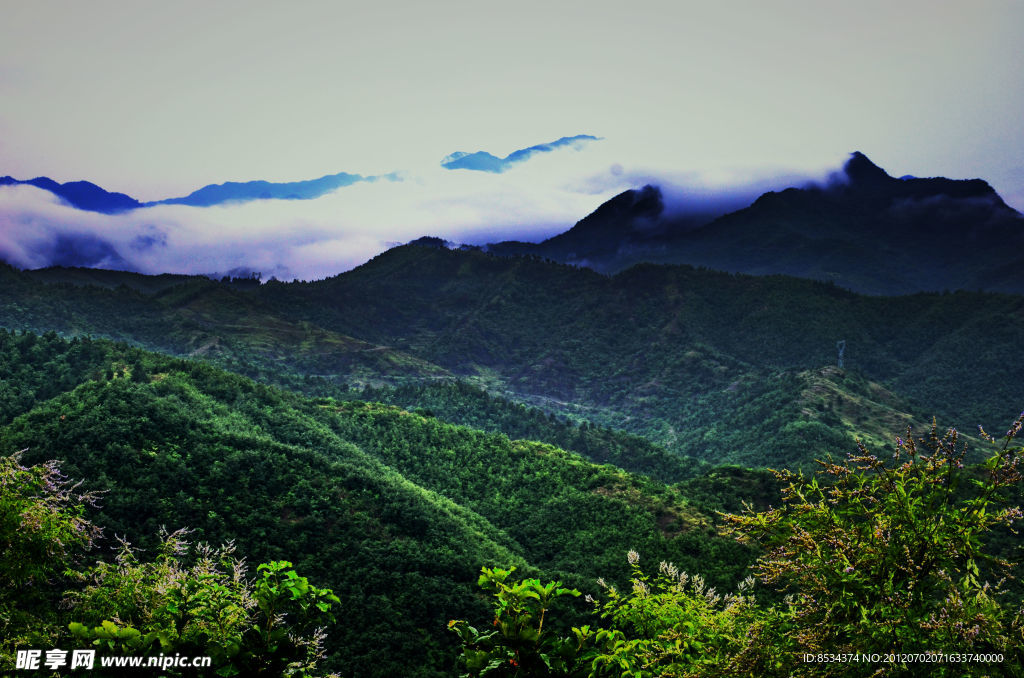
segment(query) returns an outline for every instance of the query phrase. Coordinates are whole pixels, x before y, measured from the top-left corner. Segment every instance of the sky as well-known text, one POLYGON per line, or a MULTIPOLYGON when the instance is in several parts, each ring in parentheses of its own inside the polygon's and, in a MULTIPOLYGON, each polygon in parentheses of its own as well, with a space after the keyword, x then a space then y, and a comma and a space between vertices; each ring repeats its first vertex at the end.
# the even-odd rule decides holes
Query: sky
POLYGON ((538 239, 563 231, 619 191, 655 181, 682 200, 700 201, 723 191, 738 197, 827 175, 858 149, 891 174, 986 179, 1015 208, 1024 209, 1024 42, 1024 1, 718 2, 398 2, 19 2, 0 0, 0 175, 89 181, 145 201, 181 196, 207 184, 245 180, 296 181, 342 172, 370 175, 396 174, 398 180, 355 184, 311 201, 263 201, 208 208, 161 206, 114 216, 83 213, 30 186, 0 187, 0 256, 22 267, 42 266, 62 233, 90 234, 109 240, 136 271, 210 273, 244 266, 281 277, 320 278, 350 268, 397 242, 428 234, 472 243, 505 238, 538 239), (515 151, 579 134, 598 138, 531 156, 501 173, 445 168, 440 163, 455 152, 486 152, 502 159, 515 151))

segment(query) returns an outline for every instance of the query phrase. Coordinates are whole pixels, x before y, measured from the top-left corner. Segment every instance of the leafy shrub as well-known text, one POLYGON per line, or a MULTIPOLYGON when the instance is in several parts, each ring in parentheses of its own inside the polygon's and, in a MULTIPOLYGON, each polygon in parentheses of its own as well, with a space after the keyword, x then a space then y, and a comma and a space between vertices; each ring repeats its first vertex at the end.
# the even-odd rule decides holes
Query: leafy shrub
POLYGON ((99 562, 89 569, 82 564, 83 556, 101 534, 99 529, 84 517, 85 508, 96 499, 95 494, 84 494, 62 475, 56 462, 24 467, 18 454, 0 458, 0 667, 12 668, 15 649, 50 647, 77 643, 101 648, 105 653, 129 655, 179 654, 211 657, 213 670, 220 676, 310 676, 320 658, 325 624, 332 620, 331 607, 340 601, 330 590, 317 588, 296 573, 289 562, 277 561, 257 566, 255 580, 248 580, 244 563, 234 557, 231 545, 217 549, 198 544, 190 565, 185 563, 190 549, 183 529, 165 536, 154 560, 145 563, 124 541, 114 562, 99 562))
POLYGON ((589 657, 590 676, 599 677, 697 676, 710 675, 769 675, 772 661, 761 643, 766 630, 775 627, 767 612, 757 607, 752 591, 753 578, 749 577, 740 583, 736 593, 721 595, 707 585, 703 577, 682 572, 672 564, 661 561, 657 575, 646 575, 639 564, 639 555, 632 550, 627 557, 633 569, 629 588, 621 592, 599 579, 607 597, 603 602, 594 601, 598 612, 609 626, 608 630, 593 632, 594 650, 589 657))
POLYGON ((20 463, 21 453, 9 456, 0 457, 0 665, 11 660, 15 648, 24 645, 40 645, 50 643, 61 632, 50 613, 60 602, 66 574, 79 566, 83 555, 100 535, 100 530, 84 517, 85 507, 96 500, 96 493, 83 493, 61 473, 56 461, 27 467, 20 463))
POLYGON ((767 550, 754 567, 761 580, 790 590, 789 607, 797 653, 864 653, 954 651, 1020 655, 1020 617, 1006 607, 1003 587, 1012 565, 987 553, 984 538, 996 527, 1009 525, 1022 516, 1020 507, 1005 505, 1004 490, 1021 482, 1021 448, 1010 446, 1024 419, 1024 413, 1006 434, 1004 444, 982 464, 980 476, 964 464, 966 449, 955 429, 940 435, 935 425, 924 438, 898 438, 891 459, 880 459, 863 446, 843 463, 822 462, 822 480, 782 471, 777 476, 787 482, 781 508, 729 517, 741 540, 758 543, 767 550))
POLYGON ((509 571, 485 569, 480 584, 496 592, 495 631, 481 634, 461 620, 449 624, 463 639, 466 676, 572 676, 630 678, 673 676, 748 676, 919 675, 924 666, 932 676, 1015 675, 1024 662, 1024 608, 1004 590, 1013 564, 991 554, 987 544, 994 530, 1010 527, 1023 513, 1007 499, 1024 477, 1024 449, 1013 444, 1024 423, 1023 412, 988 459, 976 468, 965 464, 967 449, 953 428, 941 436, 935 424, 927 436, 898 438, 891 459, 880 459, 863 446, 842 463, 822 462, 821 478, 785 471, 775 473, 784 486, 781 507, 725 516, 740 540, 764 549, 753 570, 761 581, 789 593, 781 604, 765 606, 749 595, 754 578, 745 579, 736 594, 721 597, 698 576, 689 576, 664 561, 653 578, 642 571, 636 551, 627 556, 633 572, 628 589, 621 591, 598 580, 605 590, 604 601, 591 600, 600 621, 572 629, 572 637, 539 634, 547 607, 525 602, 558 584, 543 585, 535 579, 507 585, 509 571), (904 656, 939 652, 1001 656, 1001 661, 919 663, 904 656), (814 662, 806 657, 892 655, 892 661, 814 662), (505 619, 518 621, 506 630, 505 619))
POLYGON ((583 646, 583 635, 577 632, 577 642, 544 629, 545 617, 557 598, 570 596, 579 597, 580 591, 563 588, 560 582, 541 583, 537 578, 510 582, 509 577, 516 568, 504 569, 483 567, 478 583, 482 589, 492 592, 495 597, 492 630, 482 632, 462 620, 449 621, 449 628, 458 634, 463 643, 463 660, 466 670, 464 677, 488 676, 492 678, 502 678, 516 676, 566 676, 586 675, 579 672, 578 655, 583 646))
POLYGON ((74 596, 77 615, 89 623, 72 622, 69 629, 78 639, 120 654, 145 655, 161 652, 210 656, 217 675, 308 676, 321 657, 322 625, 333 620, 329 608, 340 600, 330 591, 310 585, 307 579, 298 575, 287 560, 258 565, 256 581, 249 582, 243 562, 234 558, 231 545, 215 549, 202 544, 196 546, 194 563, 188 567, 183 559, 190 549, 182 529, 165 537, 153 562, 141 562, 136 551, 123 543, 114 563, 99 563, 91 574, 95 582, 74 596))

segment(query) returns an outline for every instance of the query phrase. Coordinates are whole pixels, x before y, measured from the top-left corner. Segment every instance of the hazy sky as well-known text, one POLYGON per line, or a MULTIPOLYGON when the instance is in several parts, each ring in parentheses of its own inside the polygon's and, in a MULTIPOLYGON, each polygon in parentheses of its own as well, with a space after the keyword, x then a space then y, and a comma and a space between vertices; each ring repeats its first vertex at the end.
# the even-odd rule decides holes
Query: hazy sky
MULTIPOLYGON (((700 188, 763 181, 778 174, 818 175, 841 165, 850 151, 861 150, 893 175, 984 177, 1017 209, 1024 207, 1024 2, 602 2, 292 2, 0 2, 0 173, 24 179, 44 174, 60 181, 86 179, 145 201, 185 194, 203 185, 231 180, 293 181, 344 171, 363 174, 402 172, 402 183, 348 187, 310 205, 211 211, 186 207, 145 217, 160 229, 202 224, 237 240, 242 223, 256 222, 255 232, 284 230, 310 242, 343 241, 354 231, 377 244, 419 233, 530 226, 560 230, 635 180, 648 177, 700 188), (454 151, 487 151, 501 157, 520 148, 581 133, 602 137, 582 150, 557 151, 500 175, 439 169, 440 160, 454 151)), ((23 207, 46 196, 8 190, 0 198, 0 220, 21 224, 54 218, 50 211, 26 218, 23 207)))

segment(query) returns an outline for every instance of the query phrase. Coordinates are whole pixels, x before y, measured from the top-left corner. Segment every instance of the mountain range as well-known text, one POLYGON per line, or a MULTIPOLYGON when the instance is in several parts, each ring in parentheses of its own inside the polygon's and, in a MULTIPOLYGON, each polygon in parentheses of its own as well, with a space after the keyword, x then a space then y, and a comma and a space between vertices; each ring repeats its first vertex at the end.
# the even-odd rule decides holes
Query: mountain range
POLYGON ((934 415, 967 431, 1004 421, 1024 399, 1024 377, 1015 353, 1024 334, 1024 296, 971 292, 885 297, 859 295, 826 283, 781 276, 747 276, 676 266, 641 264, 613 276, 530 257, 501 257, 474 250, 452 250, 430 244, 400 246, 347 273, 314 283, 240 284, 206 279, 61 269, 24 272, 0 268, 0 326, 128 340, 154 350, 211 361, 228 369, 309 393, 463 380, 494 395, 566 417, 640 434, 676 453, 715 463, 739 463, 748 466, 809 464, 814 457, 851 446, 854 436, 885 443, 888 435, 910 423, 925 424, 934 415), (843 369, 838 369, 838 341, 846 341, 843 369))
POLYGON ((9 176, 0 178, 0 185, 31 185, 49 191, 77 209, 108 214, 115 214, 131 210, 165 204, 207 207, 234 202, 271 199, 288 200, 314 199, 339 188, 363 181, 375 181, 381 179, 395 180, 396 176, 392 174, 381 176, 366 176, 341 172, 316 179, 290 182, 271 182, 260 180, 207 185, 185 196, 148 202, 141 202, 125 194, 107 191, 96 185, 87 181, 59 183, 46 177, 40 177, 22 182, 9 176))
MULTIPOLYGON (((907 294, 921 291, 972 290, 1024 293, 1024 216, 1008 206, 986 181, 891 176, 858 151, 826 182, 764 193, 749 206, 724 214, 692 207, 684 215, 667 208, 660 188, 651 185, 629 190, 610 199, 565 232, 538 243, 507 241, 482 246, 488 253, 504 256, 530 255, 610 274, 640 263, 685 264, 722 271, 758 275, 780 274, 829 282, 857 292, 880 295, 907 294)), ((345 172, 314 180, 280 183, 257 181, 206 186, 184 197, 143 204, 124 194, 108 192, 88 182, 57 183, 44 177, 22 182, 4 176, 0 185, 27 183, 48 190, 78 208, 111 214, 158 204, 179 204, 203 207, 254 199, 309 199, 357 182, 396 178, 392 175, 366 177, 345 172)), ((48 260, 57 265, 123 267, 128 264, 116 247, 101 236, 63 233, 48 260)), ((536 153, 591 139, 583 135, 524 149, 502 159, 486 154, 454 154, 445 159, 446 166, 497 172, 536 153)))
POLYGON ((48 191, 78 209, 109 214, 114 214, 138 208, 144 205, 137 200, 123 193, 110 192, 88 181, 77 181, 62 183, 57 182, 47 177, 39 177, 24 181, 15 179, 10 176, 0 177, 0 186, 11 185, 30 185, 48 191))
POLYGON ((257 284, 252 277, 217 282, 196 276, 151 276, 93 269, 53 268, 22 272, 4 267, 0 326, 73 334, 87 333, 135 342, 150 349, 212 360, 227 368, 303 390, 291 375, 301 374, 346 388, 467 379, 485 391, 566 416, 632 432, 693 458, 750 465, 802 463, 853 434, 885 439, 886 425, 866 431, 864 422, 903 424, 939 415, 967 428, 1000 420, 1023 398, 1012 349, 1023 335, 1020 293, 1024 292, 1024 220, 982 180, 894 178, 856 152, 831 182, 764 194, 748 207, 704 222, 667 213, 659 188, 648 186, 614 197, 566 232, 540 243, 508 243, 452 249, 438 238, 424 238, 387 252, 351 271, 318 282, 257 284), (727 413, 776 411, 777 416, 747 422, 725 450, 715 442, 725 429, 727 413), (771 448, 760 440, 783 441, 782 429, 799 419, 813 425, 818 442, 806 445, 807 431, 771 448), (845 370, 821 372, 837 362, 836 344, 846 342, 845 370), (963 392, 951 399, 946 388, 963 392))
MULTIPOLYGON (((50 192, 77 209, 108 214, 116 214, 135 209, 167 204, 203 207, 255 200, 304 200, 315 199, 340 188, 361 182, 374 182, 382 179, 397 181, 400 175, 396 172, 375 176, 339 172, 314 179, 285 182, 274 182, 259 180, 240 182, 232 181, 204 186, 184 196, 146 202, 142 202, 123 193, 111 192, 89 181, 77 181, 61 183, 47 177, 19 180, 9 176, 0 177, 0 185, 31 185, 50 192)), ((587 142, 601 139, 591 135, 576 135, 516 150, 501 159, 483 150, 472 153, 456 152, 448 155, 439 163, 446 169, 464 169, 501 173, 541 153, 548 153, 561 148, 578 148, 587 142)))
MULTIPOLYGON (((766 467, 809 472, 865 447, 888 459, 894 435, 927 435, 933 420, 959 428, 971 463, 986 449, 976 426, 998 433, 1024 405, 1024 294, 990 291, 923 291, 937 285, 1017 290, 1020 248, 996 245, 1019 242, 1021 219, 984 182, 892 177, 856 153, 831 183, 770 193, 730 215, 673 215, 656 186, 615 196, 565 233, 543 242, 454 247, 430 236, 390 249, 349 271, 315 282, 286 282, 60 267, 24 271, 0 263, 0 446, 26 465, 57 459, 67 475, 104 494, 87 518, 152 553, 161 526, 190 528, 196 542, 231 543, 251 562, 286 559, 312 580, 337 592, 343 612, 327 633, 323 668, 343 675, 438 677, 457 673, 451 618, 494 620, 474 583, 482 566, 510 567, 600 596, 595 577, 629 583, 628 549, 650 562, 669 561, 726 592, 741 580, 758 551, 727 536, 720 512, 779 506, 779 481, 766 467)), ((38 600, 56 639, 69 628, 63 607, 38 600)), ((1008 533, 993 542, 1002 558, 1020 561, 1020 539, 1008 533)), ((101 238, 90 246, 110 260, 116 255, 101 238)), ((776 601, 774 586, 758 586, 758 597, 776 601)))
POLYGON ((391 175, 384 177, 365 177, 361 175, 342 172, 311 180, 288 182, 270 182, 261 180, 244 182, 229 182, 207 185, 185 196, 152 202, 144 205, 176 204, 205 207, 234 202, 271 199, 288 200, 299 200, 314 199, 339 188, 363 181, 375 181, 381 178, 395 178, 391 175))
POLYGON ((782 274, 831 282, 842 287, 869 294, 892 294, 963 289, 1024 293, 1024 216, 1009 207, 984 180, 952 180, 944 178, 893 178, 857 151, 827 185, 800 186, 763 194, 751 206, 711 219, 693 214, 682 217, 666 215, 661 192, 655 185, 627 191, 606 202, 568 231, 536 244, 511 242, 488 245, 488 252, 513 255, 530 254, 611 274, 641 262, 687 264, 725 271, 758 275, 782 274))
POLYGON ((436 678, 454 673, 453 640, 445 629, 449 617, 487 614, 473 586, 483 564, 499 563, 592 588, 595 576, 621 577, 627 568, 622 554, 631 547, 703 572, 718 586, 737 578, 750 558, 750 550, 715 532, 713 511, 685 498, 679 488, 588 460, 554 446, 448 424, 431 415, 379 404, 301 397, 205 365, 88 338, 73 339, 0 331, 0 447, 23 451, 27 465, 61 459, 62 471, 105 494, 88 518, 110 530, 97 557, 103 558, 117 539, 130 541, 141 553, 152 552, 161 527, 188 527, 194 542, 233 543, 239 556, 262 561, 285 558, 342 597, 343 622, 332 626, 325 648, 329 667, 339 674, 385 677, 399 675, 436 678))

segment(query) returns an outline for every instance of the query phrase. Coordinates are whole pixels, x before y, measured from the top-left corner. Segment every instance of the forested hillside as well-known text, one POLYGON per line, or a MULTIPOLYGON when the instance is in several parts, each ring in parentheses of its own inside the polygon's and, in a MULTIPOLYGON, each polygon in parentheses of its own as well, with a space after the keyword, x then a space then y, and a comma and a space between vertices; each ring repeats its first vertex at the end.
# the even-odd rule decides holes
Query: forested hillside
POLYGON ((105 1, 6 3, 0 13, 0 614, 0 678, 1024 678, 1024 53, 1024 2, 666 2, 254 3, 105 1))
MULTIPOLYGON (((617 676, 623 666, 646 677, 658 666, 670 675, 791 675, 807 651, 884 651, 896 633, 907 652, 923 652, 939 641, 979 653, 969 675, 1011 675, 1020 658, 1019 587, 995 582, 1021 554, 1019 539, 1007 528, 1020 514, 1020 448, 1007 446, 1020 429, 1020 418, 983 466, 971 467, 956 434, 899 440, 891 463, 862 448, 843 463, 825 465, 825 480, 724 466, 671 486, 554 447, 447 423, 425 410, 413 412, 382 403, 301 396, 193 361, 160 355, 105 341, 2 331, 0 335, 0 472, 19 481, 0 483, 0 538, 20 565, 0 589, 4 662, 24 643, 60 646, 111 637, 107 651, 140 652, 132 623, 147 627, 170 610, 214 611, 187 597, 132 621, 120 592, 154 577, 172 587, 223 581, 218 595, 276 600, 276 572, 301 571, 293 596, 313 596, 336 619, 325 628, 320 669, 347 675, 482 675, 493 660, 503 675, 617 676), (90 522, 106 529, 86 540, 94 545, 62 573, 48 569, 39 551, 28 551, 19 508, 57 492, 49 506, 65 505, 75 495, 94 499, 60 509, 77 532, 90 522), (263 564, 251 584, 219 573, 217 552, 184 549, 184 541, 231 544, 235 554, 263 564), (42 483, 35 497, 18 495, 24 479, 42 483), (56 467, 83 484, 62 490, 56 467), (495 597, 493 612, 472 584, 476 581, 495 597), (143 550, 131 553, 116 545, 114 534, 143 550), (596 603, 558 603, 586 592, 596 603), (743 579, 756 558, 754 572, 768 588, 743 579), (46 579, 22 578, 22 569, 50 573, 46 579), (792 595, 780 603, 774 585, 792 595), (491 623, 494 633, 471 625, 491 623)), ((576 429, 579 447, 595 449, 603 438, 617 457, 672 474, 664 452, 624 434, 559 422, 465 386, 436 385, 421 393, 400 388, 364 392, 390 399, 423 398, 502 428, 492 417, 519 411, 526 427, 554 439, 576 429)), ((183 629, 162 647, 212 654, 230 666, 274 666, 274 652, 242 635, 244 654, 231 655, 195 639, 183 629)), ((836 675, 825 666, 809 668, 809 675, 836 675)), ((914 667, 900 659, 895 676, 914 667)))
POLYGON ((109 336, 178 355, 201 357, 227 369, 311 395, 355 394, 364 386, 405 385, 466 380, 492 394, 574 419, 639 434, 671 451, 717 464, 804 466, 838 447, 849 447, 856 436, 880 441, 909 424, 926 425, 935 416, 966 431, 1012 418, 1024 378, 1014 350, 1024 331, 1024 301, 1020 296, 965 292, 884 298, 856 295, 830 285, 781 277, 749 277, 681 267, 641 265, 613 277, 530 258, 500 258, 477 252, 404 245, 348 273, 316 283, 270 283, 252 288, 199 279, 145 293, 123 287, 112 290, 72 283, 42 284, 28 275, 5 268, 0 323, 12 327, 109 336), (844 368, 836 370, 838 341, 845 341, 844 368))
MULTIPOLYGON (((79 641, 111 633, 101 622, 127 615, 143 632, 155 623, 153 614, 128 613, 103 602, 132 598, 101 592, 129 580, 162 581, 148 571, 198 572, 208 565, 160 535, 187 527, 191 543, 233 544, 236 555, 267 567, 221 593, 247 599, 247 588, 286 575, 307 578, 324 616, 334 615, 317 670, 356 676, 476 676, 490 663, 541 661, 533 675, 605 676, 595 660, 645 675, 665 661, 669 675, 792 675, 799 654, 818 647, 882 648, 886 643, 862 636, 871 627, 906 634, 908 646, 928 648, 938 639, 1006 653, 1022 627, 1010 611, 1021 599, 1016 579, 995 584, 1022 551, 1011 528, 1021 497, 1014 451, 982 461, 991 447, 976 426, 998 431, 1024 401, 1024 368, 1015 356, 1024 332, 1024 297, 973 292, 871 298, 805 279, 735 275, 679 266, 639 265, 612 277, 531 257, 500 257, 425 241, 392 249, 351 272, 312 283, 170 277, 72 269, 0 270, 0 351, 0 453, 14 478, 44 477, 59 468, 100 498, 73 515, 104 528, 105 538, 38 589, 18 583, 0 604, 6 615, 6 658, 19 642, 64 643, 73 627, 79 641), (975 602, 935 627, 945 583, 952 576, 975 602), (895 578, 880 590, 859 569, 900 574, 927 593, 906 598, 895 578), (927 437, 932 418, 967 432, 945 447, 927 437), (542 636, 529 600, 574 599, 552 611, 542 636), (676 651, 650 636, 660 623, 686 642, 676 651), (792 588, 799 582, 836 585, 811 600, 792 588), (878 492, 870 518, 858 517, 860 492, 878 492), (732 591, 752 571, 761 578, 721 602, 711 590, 732 591), (116 554, 114 534, 143 549, 139 555, 116 554), (978 642, 961 631, 970 614, 980 615, 978 642), (680 635, 679 609, 688 611, 695 636, 680 635), (817 531, 822 542, 793 544, 788 537, 817 531), (815 600, 843 608, 836 626, 815 600), (648 625, 646 590, 661 596, 648 625), (801 554, 830 549, 836 554, 806 563, 801 554), (845 542, 827 526, 849 519, 845 542), (834 477, 817 486, 818 459, 834 477), (919 463, 908 440, 922 444, 919 463)), ((266 634, 230 636, 222 666, 276 666, 266 634)), ((202 648, 186 626, 169 648, 202 648)), ((294 638, 319 638, 310 617, 294 638)), ((37 500, 15 496, 5 507, 37 500)))
POLYGON ((300 397, 196 362, 171 358, 99 340, 0 332, 0 445, 6 455, 22 449, 26 465, 57 458, 66 476, 83 479, 85 489, 104 492, 90 519, 105 528, 107 539, 93 557, 103 557, 115 534, 152 550, 162 527, 192 529, 191 539, 216 544, 231 542, 251 563, 287 559, 303 574, 338 594, 344 623, 330 630, 327 665, 350 675, 451 675, 455 655, 443 629, 448 618, 481 614, 486 609, 471 587, 481 566, 512 566, 586 587, 598 576, 619 577, 627 572, 621 555, 631 547, 700 570, 722 586, 739 579, 752 551, 718 534, 717 518, 688 501, 678 489, 607 466, 599 466, 547 444, 528 442, 457 426, 386 405, 300 397))

